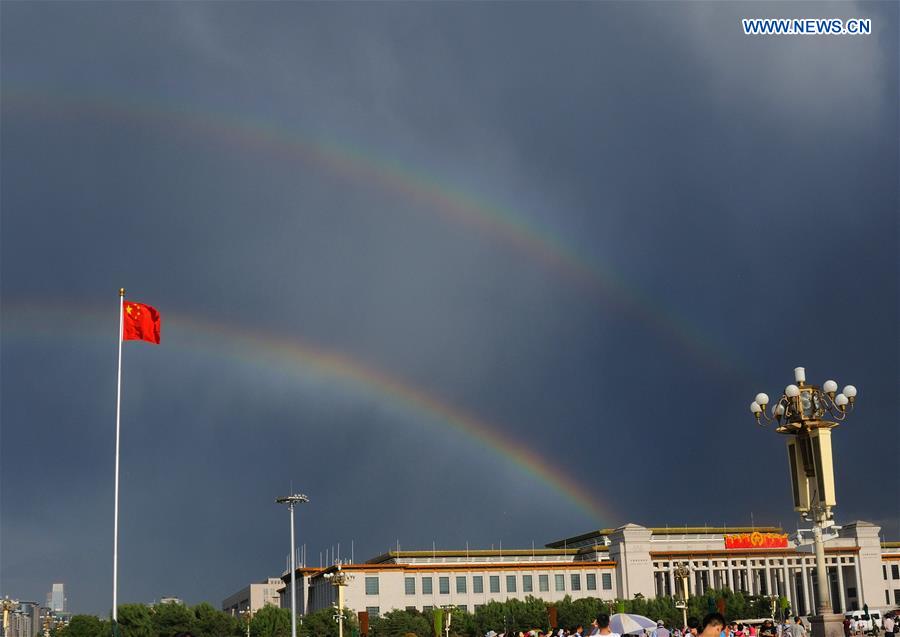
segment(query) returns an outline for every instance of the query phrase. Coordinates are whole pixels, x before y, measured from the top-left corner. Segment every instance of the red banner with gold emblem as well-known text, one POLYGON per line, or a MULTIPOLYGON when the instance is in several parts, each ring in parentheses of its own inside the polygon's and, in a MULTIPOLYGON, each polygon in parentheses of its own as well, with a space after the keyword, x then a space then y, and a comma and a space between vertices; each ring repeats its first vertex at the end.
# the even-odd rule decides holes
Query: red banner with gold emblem
POLYGON ((787 534, 752 532, 754 533, 748 533, 729 535, 725 534, 725 549, 755 549, 784 548, 788 548, 788 538, 787 534))

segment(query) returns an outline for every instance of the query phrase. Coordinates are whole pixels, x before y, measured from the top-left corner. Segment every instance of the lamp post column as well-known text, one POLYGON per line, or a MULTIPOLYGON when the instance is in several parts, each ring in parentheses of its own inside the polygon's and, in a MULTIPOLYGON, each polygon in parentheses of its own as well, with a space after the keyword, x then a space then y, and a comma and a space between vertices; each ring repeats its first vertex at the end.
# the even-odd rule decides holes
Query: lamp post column
POLYGON ((826 562, 825 561, 824 543, 821 526, 818 520, 813 530, 816 564, 817 595, 816 596, 816 611, 818 615, 830 614, 833 612, 831 604, 826 562))
POLYGON ((290 554, 291 576, 291 637, 297 637, 296 596, 296 568, 294 516, 294 505, 298 503, 304 503, 309 501, 308 496, 301 494, 293 494, 289 496, 277 498, 276 502, 282 504, 287 504, 290 512, 290 532, 291 550, 290 554))

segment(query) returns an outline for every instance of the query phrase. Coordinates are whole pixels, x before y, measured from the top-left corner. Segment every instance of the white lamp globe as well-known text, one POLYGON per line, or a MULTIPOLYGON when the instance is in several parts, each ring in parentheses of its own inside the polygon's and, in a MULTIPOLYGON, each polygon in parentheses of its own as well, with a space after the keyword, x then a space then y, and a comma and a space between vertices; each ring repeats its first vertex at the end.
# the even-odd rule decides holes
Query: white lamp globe
POLYGON ((806 380, 805 371, 805 367, 796 367, 794 370, 795 378, 795 382, 800 383, 804 383, 806 380))
POLYGON ((755 398, 755 402, 759 404, 760 406, 764 407, 769 403, 769 398, 767 394, 761 392, 757 394, 755 398))
POLYGON ((845 406, 850 401, 845 394, 841 393, 836 396, 835 400, 835 404, 841 407, 845 406))
POLYGON ((780 416, 784 415, 785 411, 783 404, 779 403, 773 408, 773 412, 776 416, 780 416))
POLYGON ((750 409, 753 414, 757 414, 761 412, 762 410, 760 405, 755 401, 750 404, 750 409))
POLYGON ((791 384, 785 388, 785 394, 789 397, 795 397, 799 396, 800 392, 799 388, 795 385, 791 384))
POLYGON ((832 394, 836 392, 838 388, 836 381, 832 380, 827 380, 823 385, 823 390, 827 393, 832 394))
POLYGON ((855 398, 857 394, 857 389, 853 385, 848 385, 844 387, 842 394, 849 398, 855 398))

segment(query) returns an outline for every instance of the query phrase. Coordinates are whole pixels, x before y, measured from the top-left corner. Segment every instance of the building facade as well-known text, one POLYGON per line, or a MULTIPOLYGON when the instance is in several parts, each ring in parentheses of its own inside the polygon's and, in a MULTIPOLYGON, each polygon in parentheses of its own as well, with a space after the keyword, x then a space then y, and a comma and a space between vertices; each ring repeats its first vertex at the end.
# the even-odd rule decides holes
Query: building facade
POLYGON ((269 578, 265 581, 260 583, 253 583, 226 598, 222 603, 222 610, 233 615, 249 610, 252 614, 266 605, 280 606, 280 592, 285 586, 280 578, 269 578))
POLYGON ((40 606, 35 602, 20 602, 17 606, 8 613, 7 619, 8 625, 5 633, 3 637, 35 637, 41 631, 40 612, 40 606))
POLYGON ((884 606, 900 607, 900 542, 886 542, 882 544, 882 578, 884 582, 885 591, 884 606))
MULTIPOLYGON (((565 597, 612 599, 682 595, 681 584, 674 571, 681 564, 691 570, 687 585, 689 595, 702 594, 711 589, 727 588, 753 595, 786 596, 795 612, 806 615, 814 612, 818 589, 811 537, 789 537, 778 527, 698 527, 652 528, 629 524, 615 529, 603 529, 550 543, 540 550, 470 551, 392 551, 361 564, 343 564, 342 569, 352 578, 344 590, 344 606, 355 611, 368 611, 372 617, 394 609, 426 609, 450 604, 471 612, 489 601, 534 596, 552 603, 565 597)), ((882 608, 900 605, 900 543, 882 545, 879 538, 880 528, 864 521, 843 526, 835 537, 826 542, 826 559, 834 606, 839 613, 864 607, 882 608)), ((337 593, 325 574, 335 570, 334 566, 323 569, 303 567, 296 570, 298 612, 307 613, 334 605, 337 593)), ((282 606, 290 606, 289 572, 283 576, 282 606)))
POLYGON ((53 583, 51 589, 47 595, 47 606, 53 613, 63 613, 67 611, 64 583, 53 583))

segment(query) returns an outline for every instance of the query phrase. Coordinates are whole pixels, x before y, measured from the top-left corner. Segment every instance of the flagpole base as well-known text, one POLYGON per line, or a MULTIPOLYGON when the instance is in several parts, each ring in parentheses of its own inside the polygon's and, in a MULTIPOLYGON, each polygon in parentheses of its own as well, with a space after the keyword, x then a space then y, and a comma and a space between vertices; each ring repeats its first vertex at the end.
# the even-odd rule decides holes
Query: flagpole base
POLYGON ((844 637, 844 631, 843 624, 844 616, 840 614, 829 613, 813 615, 809 618, 811 625, 811 637, 844 637))

